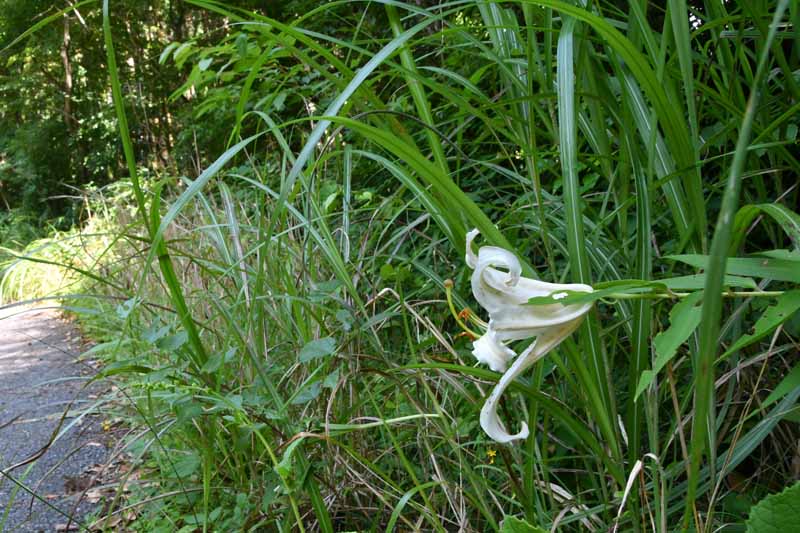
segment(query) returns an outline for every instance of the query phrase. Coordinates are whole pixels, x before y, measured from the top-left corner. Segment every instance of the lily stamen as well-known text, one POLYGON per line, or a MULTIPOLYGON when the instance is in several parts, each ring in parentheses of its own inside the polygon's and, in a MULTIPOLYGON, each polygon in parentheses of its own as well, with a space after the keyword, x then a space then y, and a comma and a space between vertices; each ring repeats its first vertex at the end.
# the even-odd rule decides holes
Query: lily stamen
POLYGON ((482 334, 477 333, 469 328, 463 320, 462 315, 466 315, 468 318, 474 316, 474 314, 469 308, 465 308, 460 312, 456 312, 455 306, 452 297, 452 291, 454 284, 452 280, 448 279, 444 281, 444 287, 449 308, 456 322, 463 331, 466 334, 473 339, 479 338, 482 334))
POLYGON ((478 337, 472 333, 467 331, 463 331, 455 335, 456 339, 460 337, 467 337, 472 341, 476 340, 478 337))

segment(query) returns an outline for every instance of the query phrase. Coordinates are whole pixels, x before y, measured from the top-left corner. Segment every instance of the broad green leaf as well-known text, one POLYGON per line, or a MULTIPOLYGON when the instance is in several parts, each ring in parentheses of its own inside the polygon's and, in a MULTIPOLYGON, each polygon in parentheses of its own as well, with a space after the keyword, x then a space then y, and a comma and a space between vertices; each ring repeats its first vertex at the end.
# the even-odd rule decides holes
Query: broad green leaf
POLYGON ((331 355, 336 349, 336 340, 330 337, 326 337, 320 339, 314 340, 307 343, 301 350, 299 354, 299 361, 302 363, 315 359, 331 355))
POLYGON ((703 292, 695 292, 675 305, 670 312, 670 326, 665 330, 656 336, 653 342, 656 354, 656 358, 652 370, 647 370, 643 372, 636 389, 635 398, 638 398, 641 394, 652 382, 655 376, 675 355, 678 349, 689 337, 695 330, 699 324, 701 315, 701 307, 697 306, 702 297, 703 292))
POLYGON ((546 531, 540 527, 532 525, 526 521, 512 516, 506 516, 501 523, 500 533, 546 533, 546 531))
POLYGON ((177 47, 182 44, 178 42, 173 42, 168 44, 162 52, 159 57, 158 61, 159 65, 163 65, 168 57, 177 47))
POLYGON ((195 454, 191 454, 173 462, 174 474, 180 478, 185 478, 190 476, 198 470, 201 462, 199 457, 195 454))
POLYGON ((784 260, 797 263, 800 262, 800 252, 783 249, 772 250, 759 252, 753 255, 760 257, 764 257, 784 260))
POLYGON ((793 422, 800 425, 800 411, 796 410, 783 413, 782 420, 793 422))
POLYGON ((317 398, 321 392, 322 384, 319 380, 309 384, 295 396, 291 399, 290 403, 293 405, 298 405, 307 403, 317 398))
POLYGON ((768 496, 762 500, 751 509, 749 518, 746 523, 748 533, 786 533, 798 531, 798 515, 800 515, 800 482, 797 483, 781 492, 768 496))
POLYGON ((159 327, 160 324, 157 322, 150 327, 142 333, 142 339, 151 344, 155 343, 160 339, 164 337, 168 334, 170 330, 170 326, 166 325, 159 327))
POLYGON ((220 353, 213 353, 208 359, 201 369, 202 372, 207 373, 213 373, 219 370, 224 360, 224 354, 220 353))
POLYGON ((185 344, 188 339, 188 335, 184 330, 175 334, 157 340, 156 345, 159 349, 167 351, 172 351, 176 350, 185 344))
MULTIPOLYGON (((774 280, 800 283, 800 265, 797 261, 767 257, 728 258, 725 267, 725 274, 740 276, 749 276, 759 278, 768 278, 774 280)), ((669 259, 679 261, 704 270, 708 268, 708 256, 695 254, 665 256, 669 259)))
POLYGON ((323 387, 332 389, 335 388, 339 380, 339 376, 340 374, 339 369, 336 369, 327 376, 326 377, 323 382, 323 387))
MULTIPOLYGON (((697 274, 693 275, 682 276, 657 280, 669 289, 674 291, 689 290, 698 290, 703 288, 706 280, 706 274, 697 274)), ((732 287, 752 289, 757 289, 757 285, 750 277, 730 276, 725 276, 723 282, 723 286, 728 287, 732 287)))
POLYGON ((121 348, 122 346, 129 345, 132 341, 131 339, 121 338, 115 340, 97 344, 88 350, 81 353, 81 358, 86 358, 93 355, 105 352, 113 353, 121 348))
POLYGON ((117 375, 134 373, 143 374, 148 374, 152 372, 151 368, 133 363, 129 360, 113 363, 105 367, 97 376, 109 377, 117 375))
POLYGON ((800 290, 796 290, 787 292, 778 297, 775 304, 767 308, 757 321, 753 327, 753 333, 745 335, 739 338, 719 359, 722 360, 728 357, 732 354, 770 334, 773 331, 781 324, 788 320, 800 307, 800 290))

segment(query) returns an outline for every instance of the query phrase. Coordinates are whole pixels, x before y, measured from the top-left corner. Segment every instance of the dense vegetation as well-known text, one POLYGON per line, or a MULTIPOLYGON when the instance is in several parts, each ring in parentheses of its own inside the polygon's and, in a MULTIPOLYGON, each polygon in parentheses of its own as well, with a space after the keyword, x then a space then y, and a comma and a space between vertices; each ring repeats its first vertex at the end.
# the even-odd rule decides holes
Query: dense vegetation
MULTIPOLYGON (((135 510, 130 528, 141 531, 338 531, 361 530, 510 531, 743 531, 753 503, 792 484, 798 475, 800 225, 797 134, 800 117, 800 8, 796 2, 593 2, 583 6, 557 0, 421 2, 274 2, 173 1, 77 2, 3 0, 0 21, 3 55, 0 64, 0 200, 7 209, 0 222, 1 300, 58 296, 98 343, 86 356, 104 359, 103 378, 117 385, 95 411, 126 428, 121 447, 134 467, 93 525, 110 528, 135 510), (473 299, 464 236, 474 227, 482 232, 478 243, 513 250, 528 278, 593 285, 592 308, 580 328, 512 385, 501 401, 500 416, 512 433, 526 420, 532 434, 523 441, 499 445, 482 432, 478 412, 500 374, 474 362, 472 341, 487 315, 473 299)), ((509 343, 519 353, 530 339, 509 343)))

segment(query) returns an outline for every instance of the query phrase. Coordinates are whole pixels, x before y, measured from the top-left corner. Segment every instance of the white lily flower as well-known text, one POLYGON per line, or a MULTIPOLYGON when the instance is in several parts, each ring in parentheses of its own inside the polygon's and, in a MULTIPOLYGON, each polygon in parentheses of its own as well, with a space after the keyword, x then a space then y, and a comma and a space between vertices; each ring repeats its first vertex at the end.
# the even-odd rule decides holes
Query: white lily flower
POLYGON ((554 348, 575 331, 592 305, 591 303, 564 305, 557 303, 545 305, 525 305, 531 298, 551 295, 557 300, 561 291, 593 292, 592 287, 582 284, 556 284, 544 282, 521 276, 521 264, 513 252, 494 246, 482 246, 476 255, 472 250, 472 242, 479 233, 476 228, 467 234, 466 245, 466 263, 474 270, 471 280, 472 291, 477 301, 489 314, 488 328, 485 334, 473 342, 473 354, 480 362, 488 364, 492 370, 504 373, 482 408, 480 418, 481 426, 492 440, 503 443, 526 438, 529 434, 527 425, 524 421, 518 434, 510 435, 497 415, 497 404, 501 395, 514 379, 554 348), (517 358, 506 372, 509 361, 517 355, 502 342, 522 339, 537 337, 517 358))

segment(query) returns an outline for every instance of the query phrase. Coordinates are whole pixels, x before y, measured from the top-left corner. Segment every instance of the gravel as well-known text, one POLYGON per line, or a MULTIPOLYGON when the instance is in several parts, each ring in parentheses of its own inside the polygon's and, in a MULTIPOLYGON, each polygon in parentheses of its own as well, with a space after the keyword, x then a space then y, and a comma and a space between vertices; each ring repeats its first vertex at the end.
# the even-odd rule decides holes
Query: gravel
POLYGON ((0 467, 3 471, 33 456, 46 447, 46 451, 36 460, 0 475, 0 532, 39 532, 78 531, 81 518, 96 506, 81 496, 91 477, 86 471, 107 460, 110 451, 101 427, 101 418, 93 415, 76 420, 74 412, 86 409, 96 401, 97 386, 85 387, 88 378, 94 373, 92 369, 75 361, 81 346, 80 337, 74 327, 53 309, 13 307, 0 312, 0 467), (16 485, 6 475, 12 477, 40 496, 44 502, 22 489, 15 491, 16 485), (51 443, 54 433, 64 433, 51 443))

